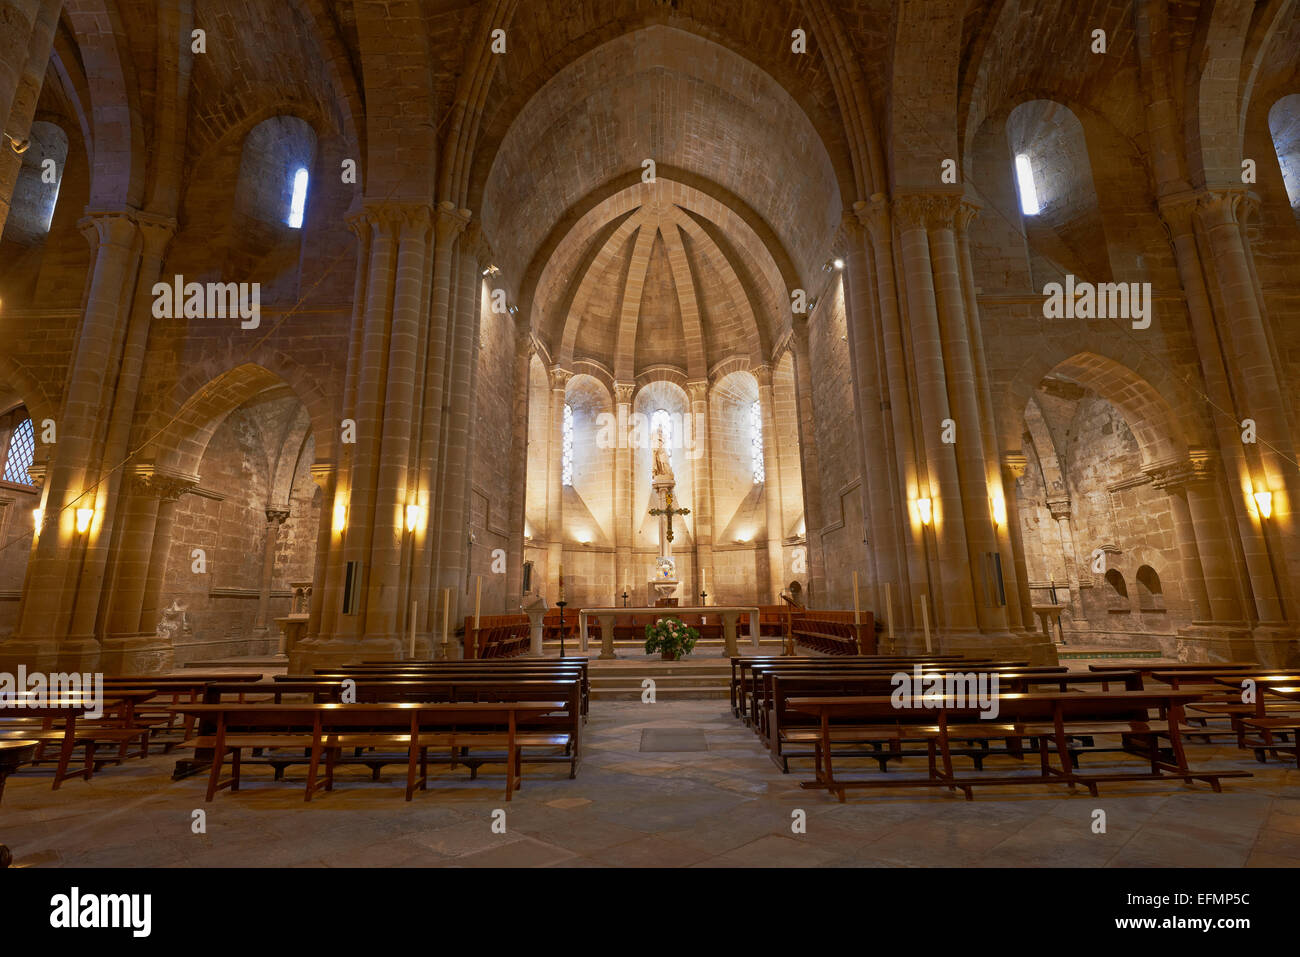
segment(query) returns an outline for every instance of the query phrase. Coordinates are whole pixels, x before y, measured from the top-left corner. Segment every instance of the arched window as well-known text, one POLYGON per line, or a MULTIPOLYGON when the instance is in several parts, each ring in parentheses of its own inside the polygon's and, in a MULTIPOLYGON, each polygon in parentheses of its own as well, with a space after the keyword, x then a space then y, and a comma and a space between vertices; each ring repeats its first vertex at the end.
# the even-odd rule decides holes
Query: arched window
POLYGON ((751 463, 753 484, 762 484, 765 480, 764 453, 761 406, 759 401, 755 401, 750 405, 749 421, 751 435, 751 463))
POLYGON ((573 483, 573 452, 574 448, 573 435, 574 428, 572 406, 566 403, 564 407, 562 429, 562 485, 571 487, 573 483))
POLYGON ((1280 98, 1270 110, 1268 116, 1270 131, 1288 199, 1296 217, 1300 221, 1300 94, 1294 93, 1280 98))
POLYGON ((3 481, 26 485, 33 485, 27 470, 34 462, 34 430, 31 418, 25 418, 14 429, 8 447, 3 477, 3 481))
POLYGON ((287 222, 290 227, 296 229, 302 227, 309 176, 307 168, 301 167, 295 171, 293 178, 291 202, 287 222))
POLYGON ((658 433, 662 430, 664 445, 670 468, 672 467, 673 430, 671 416, 666 410, 661 408, 654 412, 651 419, 651 433, 652 449, 658 433))
POLYGON ((1037 215, 1040 210, 1030 157, 1027 153, 1021 153, 1015 156, 1016 179, 1018 187, 1022 212, 1026 215, 1037 215))

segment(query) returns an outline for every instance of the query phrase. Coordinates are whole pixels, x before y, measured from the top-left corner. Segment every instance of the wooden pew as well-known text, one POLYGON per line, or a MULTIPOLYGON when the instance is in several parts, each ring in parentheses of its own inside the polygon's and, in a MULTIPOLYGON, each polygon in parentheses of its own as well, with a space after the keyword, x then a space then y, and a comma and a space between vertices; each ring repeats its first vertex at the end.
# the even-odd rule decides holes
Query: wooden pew
POLYGON ((249 703, 185 704, 176 707, 180 712, 214 720, 214 733, 196 739, 196 745, 211 749, 213 754, 206 796, 208 802, 223 788, 239 789, 242 751, 252 748, 305 748, 310 752, 305 798, 308 802, 318 790, 332 790, 335 760, 343 748, 405 746, 408 765, 406 799, 427 786, 427 751, 433 748, 454 750, 467 746, 505 747, 506 801, 522 783, 520 748, 530 743, 550 744, 562 736, 522 730, 519 723, 564 709, 563 701, 509 701, 505 702, 395 702, 350 704, 316 703, 290 704, 249 703), (231 757, 232 777, 223 780, 221 776, 227 755, 231 757), (322 757, 327 760, 324 781, 316 782, 322 757))
POLYGON ((476 623, 474 615, 466 616, 464 626, 466 659, 491 659, 511 658, 527 654, 530 649, 531 626, 527 614, 510 614, 506 615, 481 615, 476 623))
POLYGON ((1208 772, 1189 768, 1178 731, 1183 705, 1198 698, 1199 692, 1164 690, 1086 693, 1062 692, 998 696, 999 712, 995 720, 982 721, 979 709, 934 699, 935 708, 897 708, 891 696, 809 697, 791 699, 789 708, 813 716, 818 729, 815 751, 815 779, 800 783, 803 788, 826 789, 844 801, 847 787, 916 787, 939 786, 962 790, 969 801, 976 785, 1021 785, 1034 782, 1085 786, 1094 797, 1101 782, 1180 779, 1189 784, 1196 780, 1206 781, 1217 793, 1222 778, 1252 776, 1247 772, 1208 772), (928 774, 926 778, 877 777, 851 780, 834 777, 832 728, 842 724, 859 728, 860 732, 897 745, 903 740, 922 740, 928 745, 928 774), (979 738, 1039 738, 1040 764, 1038 776, 976 773, 958 775, 952 763, 952 741, 979 738), (1094 749, 1132 753, 1148 763, 1150 770, 1082 774, 1071 755, 1081 737, 1120 735, 1122 747, 1094 749), (1152 721, 1148 714, 1155 708, 1170 714, 1169 721, 1152 721), (1167 760, 1158 744, 1162 737, 1169 739, 1172 756, 1167 760), (1050 763, 1049 743, 1055 747, 1057 765, 1050 763))
MULTIPOLYGON (((741 700, 746 692, 748 671, 755 665, 773 662, 822 662, 828 660, 823 656, 758 655, 730 657, 730 667, 731 709, 734 715, 741 717, 743 707, 741 700)), ((893 662, 910 663, 916 661, 953 661, 964 660, 962 655, 907 656, 903 655, 871 655, 869 656, 851 656, 842 660, 846 662, 893 662)))

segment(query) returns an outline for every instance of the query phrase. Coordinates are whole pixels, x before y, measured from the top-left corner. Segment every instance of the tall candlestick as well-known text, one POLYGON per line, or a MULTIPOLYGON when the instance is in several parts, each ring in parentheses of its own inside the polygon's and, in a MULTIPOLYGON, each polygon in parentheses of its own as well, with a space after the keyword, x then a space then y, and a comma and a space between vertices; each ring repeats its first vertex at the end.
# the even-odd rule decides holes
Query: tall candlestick
POLYGON ((559 601, 564 601, 564 574, 562 563, 559 567, 559 578, 558 582, 559 592, 559 601))
POLYGON ((481 585, 482 579, 480 574, 476 579, 475 619, 474 623, 476 631, 480 626, 481 592, 481 585))
POLYGON ((927 654, 931 652, 931 645, 929 621, 928 610, 928 596, 924 593, 921 594, 921 608, 923 624, 925 644, 927 654))
POLYGON ((449 623, 450 601, 450 589, 444 589, 443 603, 444 607, 442 634, 442 642, 444 646, 444 654, 448 650, 446 646, 449 644, 449 623))
POLYGON ((857 570, 854 570, 853 575, 854 618, 855 627, 861 625, 860 616, 859 579, 857 570))
POLYGON ((892 611, 892 584, 886 581, 885 590, 886 613, 891 651, 894 644, 894 625, 892 611))
POLYGON ((417 607, 417 603, 414 599, 411 604, 410 627, 409 651, 408 658, 415 658, 416 627, 417 607))

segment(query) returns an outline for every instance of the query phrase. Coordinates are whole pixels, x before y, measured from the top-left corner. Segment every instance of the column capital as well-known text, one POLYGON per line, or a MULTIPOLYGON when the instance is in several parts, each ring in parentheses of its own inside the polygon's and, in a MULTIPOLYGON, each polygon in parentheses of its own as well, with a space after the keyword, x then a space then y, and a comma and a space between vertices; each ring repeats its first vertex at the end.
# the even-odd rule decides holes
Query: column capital
POLYGON ((143 241, 145 256, 162 259, 177 230, 178 224, 176 219, 142 211, 136 218, 143 241))
POLYGON ((1165 491, 1178 491, 1190 484, 1209 480, 1213 474, 1214 459, 1211 453, 1202 449, 1190 450, 1187 458, 1157 464, 1142 468, 1143 473, 1149 477, 1154 488, 1165 491))
POLYGON ((78 221, 77 226, 94 250, 104 246, 116 246, 128 251, 134 250, 138 229, 136 221, 137 211, 128 209, 122 210, 87 210, 85 215, 78 221))
POLYGON ((709 383, 707 379, 697 379, 688 381, 686 385, 686 389, 689 397, 692 402, 702 402, 707 400, 709 383))
POLYGON ((770 364, 764 363, 755 367, 751 371, 759 385, 760 389, 771 389, 773 380, 773 370, 770 364))
POLYGON ((287 508, 269 507, 265 509, 268 526, 278 527, 284 524, 290 516, 290 510, 287 508))
POLYGON ((1063 518, 1069 518, 1071 514, 1071 502, 1068 498, 1064 499, 1048 500, 1046 503, 1050 514, 1053 519, 1058 521, 1063 518))
POLYGON ((616 405, 630 405, 636 389, 635 383, 631 382, 614 382, 614 393, 616 405))
POLYGON ((313 462, 310 467, 310 475, 313 482, 324 491, 327 487, 328 483, 333 477, 335 473, 335 465, 331 462, 313 462))
POLYGON ((1218 188, 1204 188, 1196 192, 1196 205, 1198 216, 1207 230, 1226 225, 1242 225, 1259 207, 1258 198, 1243 187, 1220 187, 1218 188))
POLYGON ((442 201, 437 204, 434 226, 438 243, 443 244, 451 242, 465 230, 471 219, 471 211, 467 209, 457 209, 454 204, 448 201, 442 201))
POLYGON ((1161 221, 1171 240, 1175 240, 1194 231, 1195 221, 1194 217, 1197 210, 1199 195, 1192 191, 1183 191, 1158 198, 1157 207, 1161 221))
POLYGON ((965 202, 960 192, 908 192, 895 197, 893 205, 894 214, 902 230, 922 228, 935 230, 956 228, 957 218, 965 202))
POLYGON ((562 391, 566 388, 569 381, 573 376, 573 373, 564 369, 558 365, 554 365, 548 370, 550 386, 552 390, 557 390, 562 391))
POLYGON ((868 200, 859 200, 853 204, 853 209, 862 225, 867 228, 873 242, 878 242, 883 238, 889 236, 891 225, 891 209, 888 197, 882 193, 876 193, 868 200))
POLYGON ((184 494, 196 488, 198 484, 198 477, 184 475, 156 469, 150 466, 143 466, 136 469, 133 484, 133 490, 142 495, 157 498, 161 501, 176 501, 184 494))
POLYGON ((1014 480, 1018 480, 1026 474, 1028 461, 1023 451, 1008 451, 1003 453, 1001 461, 1003 470, 1014 480))

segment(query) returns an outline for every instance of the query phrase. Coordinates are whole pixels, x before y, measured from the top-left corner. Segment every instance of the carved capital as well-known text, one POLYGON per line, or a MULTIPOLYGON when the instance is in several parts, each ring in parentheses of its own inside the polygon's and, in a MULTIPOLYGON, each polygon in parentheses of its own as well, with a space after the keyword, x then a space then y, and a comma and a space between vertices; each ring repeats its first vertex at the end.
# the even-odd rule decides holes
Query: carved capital
POLYGON ((1002 467, 1006 475, 1014 482, 1020 480, 1025 475, 1027 467, 1027 458, 1023 452, 1003 452, 1002 461, 1002 467))
POLYGON ((290 510, 287 508, 272 508, 268 507, 265 510, 268 526, 278 527, 284 524, 290 516, 290 510))
POLYGON ((335 467, 333 463, 329 462, 317 462, 310 465, 310 473, 312 481, 323 490, 327 490, 328 485, 335 473, 335 467))
POLYGON ((1050 500, 1046 502, 1051 517, 1055 520, 1068 519, 1071 514, 1071 503, 1069 499, 1059 499, 1057 500, 1050 500))
POLYGON ((965 202, 960 193, 906 193, 894 199, 894 213, 902 230, 922 228, 932 230, 956 228, 958 216, 965 202))
POLYGON ((630 405, 635 393, 635 384, 626 382, 616 382, 614 385, 614 392, 616 405, 630 405))
POLYGON ((853 208, 859 220, 867 229, 871 236, 873 244, 889 237, 891 226, 891 210, 888 198, 884 194, 878 193, 873 195, 869 201, 859 201, 855 203, 853 208))
POLYGON ((87 239, 94 251, 107 246, 115 246, 127 251, 134 249, 138 231, 134 211, 121 210, 88 212, 77 224, 78 228, 87 239))
POLYGON ((707 379, 690 380, 686 385, 687 393, 692 403, 707 401, 708 389, 709 384, 707 379))
POLYGON ((1206 230, 1227 225, 1237 226, 1243 223, 1253 210, 1258 208, 1257 200, 1252 199, 1245 189, 1237 188, 1206 188, 1197 193, 1197 213, 1206 230))
POLYGON ((1193 232, 1195 224, 1195 215, 1198 205, 1198 194, 1191 192, 1182 192, 1159 198, 1157 205, 1161 220, 1171 240, 1176 240, 1193 232))
POLYGON ((471 220, 471 212, 466 209, 457 209, 453 203, 447 201, 443 201, 437 204, 436 218, 434 225, 438 245, 445 245, 451 242, 465 230, 471 220))
POLYGON ((1160 463, 1142 470, 1149 477, 1154 488, 1165 491, 1178 491, 1190 484, 1206 481, 1212 477, 1214 462, 1211 453, 1205 450, 1189 450, 1188 458, 1172 462, 1160 463))
POLYGON ((550 386, 552 390, 564 391, 569 381, 573 376, 573 373, 562 368, 556 364, 549 371, 549 376, 550 386))
POLYGON ((771 365, 765 363, 756 367, 751 370, 761 390, 771 390, 773 378, 773 373, 771 365))

